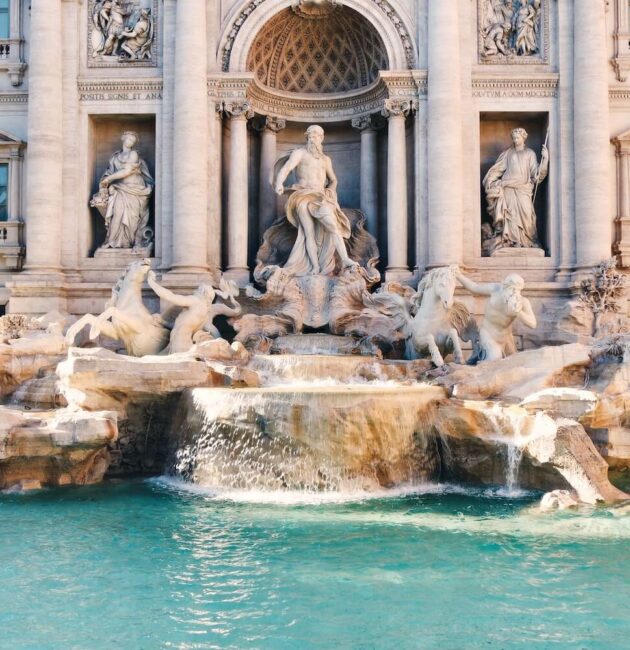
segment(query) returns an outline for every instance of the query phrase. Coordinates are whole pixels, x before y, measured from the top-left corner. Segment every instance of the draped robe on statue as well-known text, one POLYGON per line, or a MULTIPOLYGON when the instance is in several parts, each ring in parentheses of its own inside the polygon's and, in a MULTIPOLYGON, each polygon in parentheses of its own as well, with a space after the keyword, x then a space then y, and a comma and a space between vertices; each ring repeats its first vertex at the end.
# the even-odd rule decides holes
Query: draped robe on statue
MULTIPOLYGON (((539 168, 535 152, 531 149, 525 148, 519 151, 514 146, 502 153, 483 179, 483 185, 487 195, 488 211, 493 219, 493 227, 502 233, 502 241, 504 245, 516 247, 535 248, 540 247, 537 234, 536 215, 532 199, 539 168)), ((542 182, 547 174, 547 165, 541 163, 538 181, 542 182)))
POLYGON ((138 163, 130 163, 122 158, 123 151, 119 151, 113 155, 109 162, 109 166, 101 178, 105 178, 132 165, 137 165, 138 171, 125 178, 114 182, 109 187, 109 197, 105 219, 108 229, 107 238, 103 246, 111 248, 128 248, 141 245, 144 231, 148 224, 149 218, 149 201, 154 182, 146 164, 141 158, 138 163))
MULTIPOLYGON (((309 275, 314 271, 307 253, 305 234, 300 224, 298 211, 305 208, 312 219, 314 228, 320 269, 319 273, 323 275, 329 275, 334 272, 336 265, 336 252, 331 234, 320 222, 324 215, 332 215, 337 225, 338 232, 344 240, 351 236, 351 225, 349 219, 342 211, 338 203, 335 191, 327 187, 323 190, 312 189, 295 183, 288 190, 289 196, 286 207, 286 218, 298 231, 297 238, 286 263, 283 267, 285 271, 297 276, 309 275)), ((290 156, 291 152, 277 160, 274 169, 274 178, 290 156)))

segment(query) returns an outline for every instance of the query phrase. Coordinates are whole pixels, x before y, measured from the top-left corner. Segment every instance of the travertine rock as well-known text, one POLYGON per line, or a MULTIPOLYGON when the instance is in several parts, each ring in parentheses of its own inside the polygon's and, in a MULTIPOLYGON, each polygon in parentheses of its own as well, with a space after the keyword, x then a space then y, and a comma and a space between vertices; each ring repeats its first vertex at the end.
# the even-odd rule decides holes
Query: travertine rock
POLYGON ((474 367, 460 366, 455 367, 446 375, 435 380, 437 384, 452 389, 453 396, 464 399, 504 399, 521 400, 542 389, 556 386, 583 387, 587 372, 591 365, 590 347, 578 343, 524 351, 504 359, 484 363, 474 367))
MULTIPOLYGON (((227 366, 211 359, 219 341, 212 341, 200 345, 198 353, 194 349, 187 353, 162 356, 131 357, 117 354, 103 349, 71 349, 66 360, 59 365, 57 371, 61 381, 62 391, 69 403, 88 410, 112 409, 117 411, 124 417, 127 403, 140 399, 154 399, 171 394, 181 392, 187 388, 238 385, 258 385, 258 376, 253 372, 235 365, 227 366)), ((221 351, 241 363, 246 356, 241 346, 228 347, 231 352, 221 351)))
POLYGON ((577 506, 578 502, 575 494, 568 490, 554 490, 543 495, 539 505, 539 509, 544 512, 556 510, 563 510, 577 506))
POLYGON ((502 484, 540 490, 573 489, 581 501, 586 503, 607 502, 628 499, 630 496, 616 489, 608 480, 608 465, 599 454, 582 426, 578 422, 563 419, 556 421, 542 413, 531 415, 521 407, 502 407, 496 404, 452 399, 437 408, 436 427, 448 451, 449 471, 454 478, 468 482, 476 482, 490 485, 502 484))
POLYGON ((179 426, 173 428, 172 446, 181 450, 176 462, 179 473, 200 483, 228 488, 293 489, 327 490, 361 488, 370 489, 438 478, 440 470, 438 447, 430 427, 434 405, 446 396, 442 388, 423 386, 397 387, 369 386, 348 388, 311 386, 306 388, 218 389, 198 389, 187 392, 181 409, 179 426))
POLYGON ((45 412, 23 411, 0 406, 0 488, 5 489, 17 485, 35 485, 37 481, 42 486, 50 486, 74 484, 79 485, 99 482, 103 477, 109 465, 108 445, 116 440, 118 434, 116 413, 107 412, 88 413, 71 409, 45 412))
POLYGON ((48 353, 32 352, 10 344, 0 344, 0 397, 9 395, 28 380, 38 377, 41 373, 54 370, 57 364, 65 358, 65 345, 62 352, 62 345, 56 350, 49 349, 48 353))
POLYGON ((598 396, 593 408, 583 414, 579 419, 581 423, 589 433, 602 456, 613 466, 620 467, 630 467, 630 362, 622 363, 600 363, 594 364, 589 373, 589 388, 598 396))

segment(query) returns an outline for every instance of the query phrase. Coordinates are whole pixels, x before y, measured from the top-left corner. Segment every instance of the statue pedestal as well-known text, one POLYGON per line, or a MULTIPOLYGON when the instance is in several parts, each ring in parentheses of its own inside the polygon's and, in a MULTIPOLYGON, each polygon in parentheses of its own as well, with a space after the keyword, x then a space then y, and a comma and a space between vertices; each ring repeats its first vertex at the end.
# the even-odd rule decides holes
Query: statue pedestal
POLYGON ((109 268, 125 268, 131 262, 142 259, 151 257, 153 250, 153 244, 145 247, 131 248, 101 248, 97 249, 94 255, 94 259, 98 260, 105 266, 109 268))
POLYGON ((539 248, 515 248, 508 247, 504 248, 499 248, 492 252, 491 257, 494 258, 544 258, 545 254, 544 250, 539 248))
POLYGON ((295 278, 305 299, 304 304, 303 322, 306 326, 314 328, 320 328, 325 326, 329 323, 330 315, 329 311, 330 295, 335 283, 335 278, 323 275, 308 275, 295 278))

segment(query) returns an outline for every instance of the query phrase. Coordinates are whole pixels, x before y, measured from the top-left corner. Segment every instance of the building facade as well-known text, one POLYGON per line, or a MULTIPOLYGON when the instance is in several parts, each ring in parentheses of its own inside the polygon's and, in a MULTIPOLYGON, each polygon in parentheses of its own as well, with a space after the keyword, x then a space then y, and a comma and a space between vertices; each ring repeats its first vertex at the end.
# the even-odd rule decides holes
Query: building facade
POLYGON ((630 8, 627 0, 167 0, 0 0, 0 304, 6 312, 43 313, 55 308, 77 314, 101 311, 121 270, 136 256, 150 256, 165 285, 187 291, 220 271, 243 286, 249 283, 263 232, 283 211, 285 198, 276 196, 269 180, 276 158, 303 143, 306 126, 320 124, 339 180, 339 204, 362 210, 380 248, 383 277, 410 282, 431 267, 458 263, 474 278, 496 281, 512 270, 520 273, 537 308, 566 301, 582 272, 615 252, 624 266, 630 265, 630 8), (488 248, 487 243, 496 232, 483 179, 503 151, 511 147, 511 132, 519 126, 528 132, 527 144, 539 160, 545 142, 549 152, 548 175, 531 179, 538 245, 488 248), (136 133, 136 149, 152 179, 144 246, 105 248, 107 220, 91 202, 124 132, 136 133))

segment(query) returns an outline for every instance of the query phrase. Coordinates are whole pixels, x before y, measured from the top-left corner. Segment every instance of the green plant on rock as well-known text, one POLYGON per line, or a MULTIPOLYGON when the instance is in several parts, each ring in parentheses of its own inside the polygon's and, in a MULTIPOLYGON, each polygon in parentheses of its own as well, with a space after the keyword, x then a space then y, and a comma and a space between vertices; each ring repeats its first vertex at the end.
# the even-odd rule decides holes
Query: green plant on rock
POLYGON ((622 295, 624 287, 624 276, 617 268, 617 257, 611 257, 595 266, 590 277, 581 282, 581 294, 579 298, 580 303, 592 312, 594 318, 592 335, 597 336, 600 331, 602 317, 607 313, 618 313, 620 309, 619 299, 622 295))

